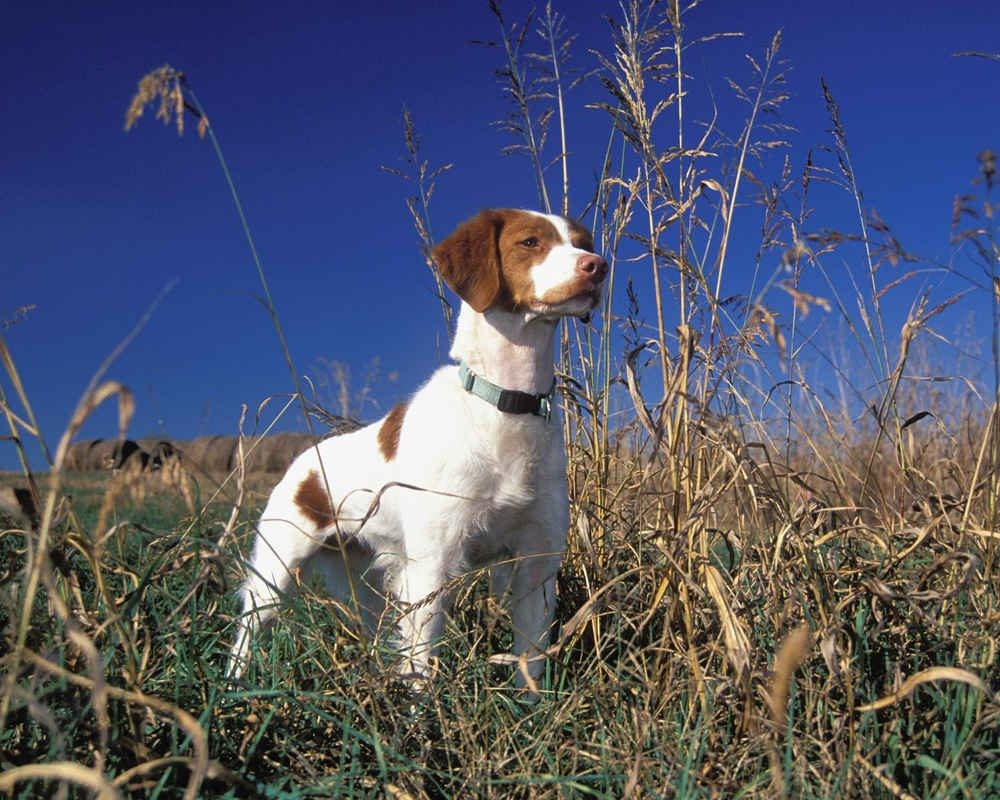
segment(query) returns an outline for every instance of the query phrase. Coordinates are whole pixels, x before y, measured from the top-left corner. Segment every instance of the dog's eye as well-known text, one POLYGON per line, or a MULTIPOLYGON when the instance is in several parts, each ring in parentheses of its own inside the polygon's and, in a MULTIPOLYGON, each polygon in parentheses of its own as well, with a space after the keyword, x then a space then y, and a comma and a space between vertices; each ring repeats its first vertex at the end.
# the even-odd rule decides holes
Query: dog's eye
POLYGON ((538 237, 528 237, 520 242, 521 245, 530 248, 534 248, 538 246, 539 242, 538 237))

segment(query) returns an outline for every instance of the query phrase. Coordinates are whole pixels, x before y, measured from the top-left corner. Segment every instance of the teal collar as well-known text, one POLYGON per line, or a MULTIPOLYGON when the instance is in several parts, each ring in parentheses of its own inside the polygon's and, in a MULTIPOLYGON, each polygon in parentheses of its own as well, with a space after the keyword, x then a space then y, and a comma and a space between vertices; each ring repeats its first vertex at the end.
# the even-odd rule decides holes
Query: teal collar
POLYGON ((531 394, 515 390, 503 389, 471 371, 463 360, 459 366, 459 378, 466 391, 484 400, 502 412, 516 414, 531 414, 542 417, 547 421, 550 419, 555 385, 554 379, 552 388, 545 394, 531 394))

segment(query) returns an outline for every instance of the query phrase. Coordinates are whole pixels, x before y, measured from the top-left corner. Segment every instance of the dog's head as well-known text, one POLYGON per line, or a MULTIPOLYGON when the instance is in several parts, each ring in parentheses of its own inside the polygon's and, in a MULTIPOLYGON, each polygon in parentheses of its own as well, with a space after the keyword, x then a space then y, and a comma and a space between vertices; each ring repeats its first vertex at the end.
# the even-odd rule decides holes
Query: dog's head
POLYGON ((524 210, 501 209, 484 211, 463 224, 434 248, 432 255, 443 279, 477 313, 495 307, 550 317, 572 316, 585 317, 598 305, 607 268, 605 260, 594 252, 592 236, 586 228, 567 218, 524 210))

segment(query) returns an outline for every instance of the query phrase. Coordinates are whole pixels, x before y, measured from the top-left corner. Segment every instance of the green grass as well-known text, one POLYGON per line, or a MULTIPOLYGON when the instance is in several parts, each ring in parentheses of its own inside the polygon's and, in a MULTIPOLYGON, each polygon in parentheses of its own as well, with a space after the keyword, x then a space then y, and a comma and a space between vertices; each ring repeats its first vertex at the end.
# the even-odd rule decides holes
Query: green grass
MULTIPOLYGON (((510 685, 508 668, 489 665, 488 656, 504 649, 506 632, 481 586, 469 585, 450 625, 435 684, 426 696, 414 697, 391 677, 392 654, 377 651, 319 596, 309 594, 284 609, 240 688, 227 686, 221 675, 235 610, 235 553, 216 553, 214 545, 228 510, 221 505, 195 521, 165 496, 157 502, 115 509, 122 533, 107 542, 100 565, 103 596, 70 524, 59 531, 56 585, 72 606, 67 575, 75 575, 84 601, 76 617, 100 653, 109 684, 140 690, 194 714, 204 731, 212 765, 198 796, 335 797, 695 797, 755 797, 771 792, 770 749, 774 746, 790 797, 989 797, 1000 792, 1000 745, 996 699, 969 685, 945 681, 922 684, 909 696, 876 712, 857 708, 890 693, 897 681, 929 667, 980 663, 983 677, 995 684, 998 666, 987 660, 1000 631, 996 613, 984 620, 982 603, 995 602, 995 582, 976 579, 963 585, 961 564, 932 581, 926 578, 937 543, 886 572, 869 542, 841 530, 814 550, 815 558, 790 558, 773 571, 759 557, 773 541, 749 542, 726 566, 734 607, 750 635, 748 669, 737 677, 728 663, 717 614, 706 597, 688 599, 695 627, 686 631, 683 601, 674 589, 650 609, 659 582, 682 579, 673 564, 683 547, 630 530, 617 531, 605 600, 549 664, 543 701, 526 705, 510 685), (834 664, 813 647, 795 678, 782 731, 771 731, 763 698, 772 659, 787 626, 804 615, 833 642, 834 664), (861 575, 895 586, 923 586, 920 597, 881 600, 861 575)), ((36 668, 23 674, 0 740, 5 766, 67 761, 91 764, 102 732, 93 691, 36 668)), ((127 786, 141 797, 181 797, 189 777, 191 746, 175 721, 138 703, 108 701, 103 770, 108 777, 153 764, 127 786)), ((86 677, 92 670, 59 621, 48 615, 44 592, 36 599, 28 647, 38 657, 86 677)), ((589 597, 584 578, 573 558, 561 578, 559 619, 565 623, 589 597)), ((10 532, 0 540, 0 561, 17 564, 24 538, 10 532)), ((101 498, 77 491, 79 517, 91 518, 101 498)), ((25 781, 12 796, 37 797, 43 784, 25 781)))

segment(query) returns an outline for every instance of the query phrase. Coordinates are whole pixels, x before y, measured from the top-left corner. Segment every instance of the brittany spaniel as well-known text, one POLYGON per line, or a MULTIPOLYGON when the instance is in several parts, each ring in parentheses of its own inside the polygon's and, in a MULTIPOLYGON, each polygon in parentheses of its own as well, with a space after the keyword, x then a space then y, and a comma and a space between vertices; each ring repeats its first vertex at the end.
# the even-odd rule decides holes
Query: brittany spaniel
POLYGON ((432 251, 441 276, 463 301, 450 354, 457 364, 439 368, 409 400, 394 407, 383 419, 357 431, 327 439, 299 455, 273 491, 263 513, 242 596, 244 608, 229 664, 229 675, 237 678, 245 667, 254 632, 275 614, 275 605, 300 571, 322 577, 331 593, 358 610, 370 623, 379 620, 395 597, 402 673, 418 682, 430 675, 430 660, 441 633, 449 581, 465 571, 490 566, 494 589, 511 605, 514 655, 523 660, 516 683, 531 688, 541 672, 554 612, 554 589, 569 523, 565 449, 554 394, 554 333, 560 317, 587 317, 598 304, 607 269, 586 229, 567 218, 522 210, 486 210, 460 226, 432 251))

